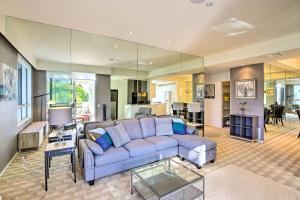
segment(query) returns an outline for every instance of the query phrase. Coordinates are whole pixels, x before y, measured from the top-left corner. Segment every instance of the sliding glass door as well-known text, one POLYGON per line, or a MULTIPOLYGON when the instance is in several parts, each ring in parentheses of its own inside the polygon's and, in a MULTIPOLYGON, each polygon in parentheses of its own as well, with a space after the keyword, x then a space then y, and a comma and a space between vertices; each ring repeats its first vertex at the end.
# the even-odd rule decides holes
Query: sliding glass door
POLYGON ((47 87, 48 85, 49 98, 48 105, 51 107, 73 107, 73 118, 79 121, 84 121, 93 120, 95 115, 95 74, 85 73, 75 73, 67 74, 69 73, 52 72, 48 72, 48 79, 47 77, 48 82, 47 87))
POLYGON ((73 79, 73 83, 74 99, 74 112, 76 116, 76 119, 83 121, 85 121, 94 120, 95 116, 95 74, 85 73, 73 73, 72 75, 73 79))

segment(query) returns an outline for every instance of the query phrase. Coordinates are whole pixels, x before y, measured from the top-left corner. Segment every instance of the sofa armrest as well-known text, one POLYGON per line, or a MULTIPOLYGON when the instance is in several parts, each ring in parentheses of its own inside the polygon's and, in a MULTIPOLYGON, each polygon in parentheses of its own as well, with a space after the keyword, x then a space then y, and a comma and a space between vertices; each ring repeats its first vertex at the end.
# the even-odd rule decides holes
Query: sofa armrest
POLYGON ((84 123, 83 133, 84 135, 88 134, 88 131, 92 129, 95 129, 97 126, 98 125, 102 122, 100 121, 89 121, 84 123))
POLYGON ((80 164, 82 169, 84 178, 86 182, 89 181, 94 180, 95 178, 95 165, 94 156, 92 152, 89 148, 86 143, 86 139, 82 139, 80 140, 79 141, 79 156, 78 154, 80 164))
POLYGON ((199 135, 199 130, 194 127, 190 125, 186 125, 187 127, 186 128, 186 132, 189 134, 199 135))

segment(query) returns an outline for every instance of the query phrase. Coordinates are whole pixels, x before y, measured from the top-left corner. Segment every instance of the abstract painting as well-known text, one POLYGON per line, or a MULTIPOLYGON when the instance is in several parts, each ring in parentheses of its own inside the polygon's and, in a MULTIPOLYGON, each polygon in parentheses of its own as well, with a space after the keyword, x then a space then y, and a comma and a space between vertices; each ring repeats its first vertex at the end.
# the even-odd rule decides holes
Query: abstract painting
POLYGON ((16 100, 17 90, 17 71, 3 63, 0 66, 0 101, 12 101, 16 100))
POLYGON ((236 98, 251 98, 249 99, 254 98, 252 99, 256 98, 256 80, 254 79, 249 79, 245 80, 241 80, 235 81, 235 88, 236 98))
POLYGON ((205 85, 205 98, 215 98, 215 85, 213 84, 209 84, 205 85))

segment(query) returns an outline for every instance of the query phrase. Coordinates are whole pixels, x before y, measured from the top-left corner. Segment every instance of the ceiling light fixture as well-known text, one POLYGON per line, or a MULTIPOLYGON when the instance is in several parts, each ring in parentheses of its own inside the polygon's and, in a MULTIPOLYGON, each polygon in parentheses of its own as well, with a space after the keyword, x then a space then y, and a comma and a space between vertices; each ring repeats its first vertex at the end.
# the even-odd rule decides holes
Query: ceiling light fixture
POLYGON ((206 0, 191 0, 192 3, 198 3, 196 4, 202 3, 206 0))
POLYGON ((207 2, 206 5, 208 7, 210 7, 214 5, 213 2, 207 2))
POLYGON ((168 44, 172 43, 168 40, 167 43, 168 44))
POLYGON ((128 33, 131 35, 134 33, 131 31, 128 33))
POLYGON ((154 63, 151 61, 148 63, 151 65, 154 63))
POLYGON ((284 52, 276 52, 272 53, 265 55, 266 57, 271 58, 272 58, 284 55, 284 52))
POLYGON ((225 36, 234 36, 246 33, 250 31, 254 28, 251 24, 242 20, 240 20, 236 18, 231 18, 216 26, 212 27, 213 30, 221 32, 225 34, 225 36))
POLYGON ((119 47, 116 45, 112 46, 116 49, 119 47))

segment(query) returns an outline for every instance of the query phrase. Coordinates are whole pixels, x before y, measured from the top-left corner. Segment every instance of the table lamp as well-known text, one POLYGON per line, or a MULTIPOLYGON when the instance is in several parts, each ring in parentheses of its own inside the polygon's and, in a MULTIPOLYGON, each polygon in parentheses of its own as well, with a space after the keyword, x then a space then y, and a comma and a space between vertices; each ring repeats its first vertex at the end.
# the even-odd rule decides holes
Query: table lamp
POLYGON ((201 104, 197 102, 190 102, 192 103, 188 103, 187 106, 188 112, 192 112, 193 114, 193 122, 194 124, 198 123, 196 121, 196 113, 200 112, 201 110, 201 104))
POLYGON ((49 125, 50 126, 56 126, 58 131, 57 135, 58 139, 58 142, 63 140, 64 130, 64 126, 65 124, 72 123, 73 119, 72 118, 72 108, 68 107, 66 108, 52 108, 48 109, 49 125))
POLYGON ((182 111, 184 106, 182 102, 174 102, 172 105, 172 109, 176 111, 176 117, 179 118, 180 117, 179 114, 180 116, 180 111, 182 111))

